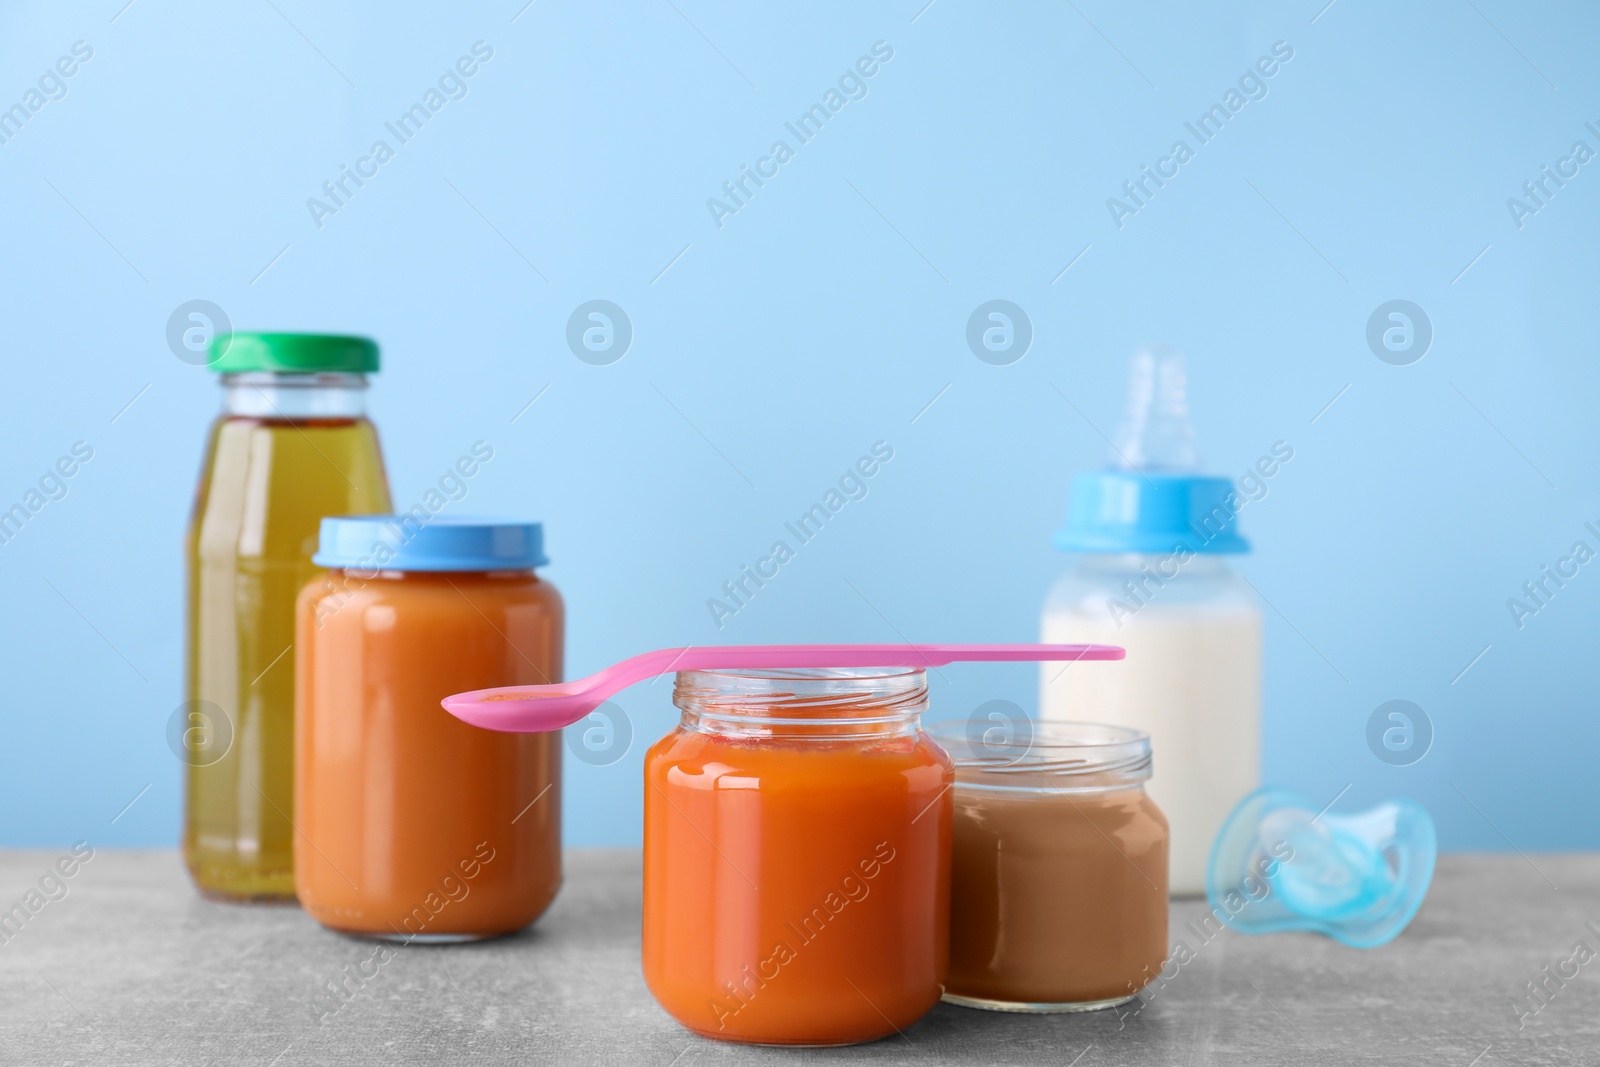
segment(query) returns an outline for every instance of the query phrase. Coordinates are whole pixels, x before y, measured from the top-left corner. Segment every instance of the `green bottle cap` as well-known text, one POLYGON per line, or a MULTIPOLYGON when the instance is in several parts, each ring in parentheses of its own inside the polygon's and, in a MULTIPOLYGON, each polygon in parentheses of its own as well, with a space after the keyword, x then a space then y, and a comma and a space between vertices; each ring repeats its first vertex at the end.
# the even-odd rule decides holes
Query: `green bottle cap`
POLYGON ((211 370, 224 374, 257 372, 300 373, 370 373, 379 370, 379 347, 372 339, 355 336, 294 333, 237 332, 229 334, 219 334, 212 340, 209 352, 211 370))

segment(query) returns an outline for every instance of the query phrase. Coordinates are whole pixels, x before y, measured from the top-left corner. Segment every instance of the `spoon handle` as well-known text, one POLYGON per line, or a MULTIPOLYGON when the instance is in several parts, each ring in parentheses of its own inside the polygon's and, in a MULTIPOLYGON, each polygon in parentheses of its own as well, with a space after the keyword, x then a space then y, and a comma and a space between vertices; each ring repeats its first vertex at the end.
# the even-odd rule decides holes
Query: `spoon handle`
POLYGON ((1117 646, 1072 644, 819 644, 815 645, 698 646, 658 650, 633 657, 597 674, 608 679, 623 678, 622 687, 658 674, 684 670, 885 667, 936 667, 959 661, 1118 660, 1125 652, 1117 646))

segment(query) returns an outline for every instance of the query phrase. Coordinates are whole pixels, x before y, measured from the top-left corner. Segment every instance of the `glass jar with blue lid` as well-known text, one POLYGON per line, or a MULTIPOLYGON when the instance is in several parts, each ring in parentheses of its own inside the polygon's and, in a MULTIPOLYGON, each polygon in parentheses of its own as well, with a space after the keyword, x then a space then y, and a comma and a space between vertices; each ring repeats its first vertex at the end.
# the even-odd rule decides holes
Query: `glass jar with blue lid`
POLYGON ((295 823, 305 841, 295 854, 295 887, 301 903, 318 921, 341 932, 394 940, 449 941, 491 937, 523 928, 548 908, 560 885, 561 735, 493 733, 467 726, 439 707, 450 693, 502 684, 543 684, 562 680, 564 612, 561 594, 535 571, 547 563, 540 524, 511 520, 412 515, 325 517, 314 562, 330 570, 303 588, 297 607, 295 823))

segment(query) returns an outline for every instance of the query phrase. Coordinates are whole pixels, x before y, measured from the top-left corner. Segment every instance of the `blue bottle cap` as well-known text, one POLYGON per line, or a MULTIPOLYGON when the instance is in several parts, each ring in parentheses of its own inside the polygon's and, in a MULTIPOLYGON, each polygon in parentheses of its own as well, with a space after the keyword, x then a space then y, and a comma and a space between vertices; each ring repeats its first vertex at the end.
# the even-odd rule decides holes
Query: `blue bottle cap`
POLYGON ((1362 812, 1335 815, 1286 790, 1265 787, 1249 794, 1226 820, 1213 845, 1207 871, 1207 898, 1215 915, 1234 929, 1256 934, 1287 930, 1313 930, 1356 948, 1376 947, 1394 939, 1415 915, 1431 883, 1437 855, 1437 835, 1432 818, 1422 806, 1405 799, 1391 800, 1362 812))
POLYGON ((1165 554, 1183 547, 1194 553, 1248 553, 1249 543, 1238 534, 1237 514, 1243 503, 1231 481, 1225 478, 1190 475, 1142 474, 1135 471, 1104 471, 1077 475, 1071 484, 1066 522, 1053 538, 1054 547, 1065 552, 1165 554))
POLYGON ((425 517, 406 514, 327 517, 321 519, 318 550, 311 559, 316 565, 333 568, 425 572, 476 571, 527 569, 548 564, 543 548, 542 525, 538 523, 478 517, 425 517))

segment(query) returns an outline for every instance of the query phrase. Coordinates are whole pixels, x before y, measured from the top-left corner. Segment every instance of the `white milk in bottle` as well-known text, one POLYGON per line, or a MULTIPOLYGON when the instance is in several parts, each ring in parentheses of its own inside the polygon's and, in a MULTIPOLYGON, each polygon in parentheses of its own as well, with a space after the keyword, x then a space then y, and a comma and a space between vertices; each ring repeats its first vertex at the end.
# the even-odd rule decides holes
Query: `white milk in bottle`
POLYGON ((1062 663, 1042 663, 1041 718, 1050 720, 1105 722, 1147 731, 1158 758, 1147 790, 1166 815, 1171 829, 1170 884, 1173 895, 1202 895, 1210 843, 1235 804, 1259 784, 1261 613, 1252 588, 1226 565, 1226 556, 1249 551, 1236 526, 1241 500, 1229 479, 1200 476, 1185 396, 1185 372, 1182 354, 1159 346, 1133 356, 1127 416, 1111 454, 1112 469, 1076 476, 1070 488, 1067 522, 1054 539, 1055 548, 1077 555, 1076 565, 1053 586, 1044 608, 1041 639, 1048 643, 1107 643, 1126 647, 1126 661, 1113 671, 1062 663))

